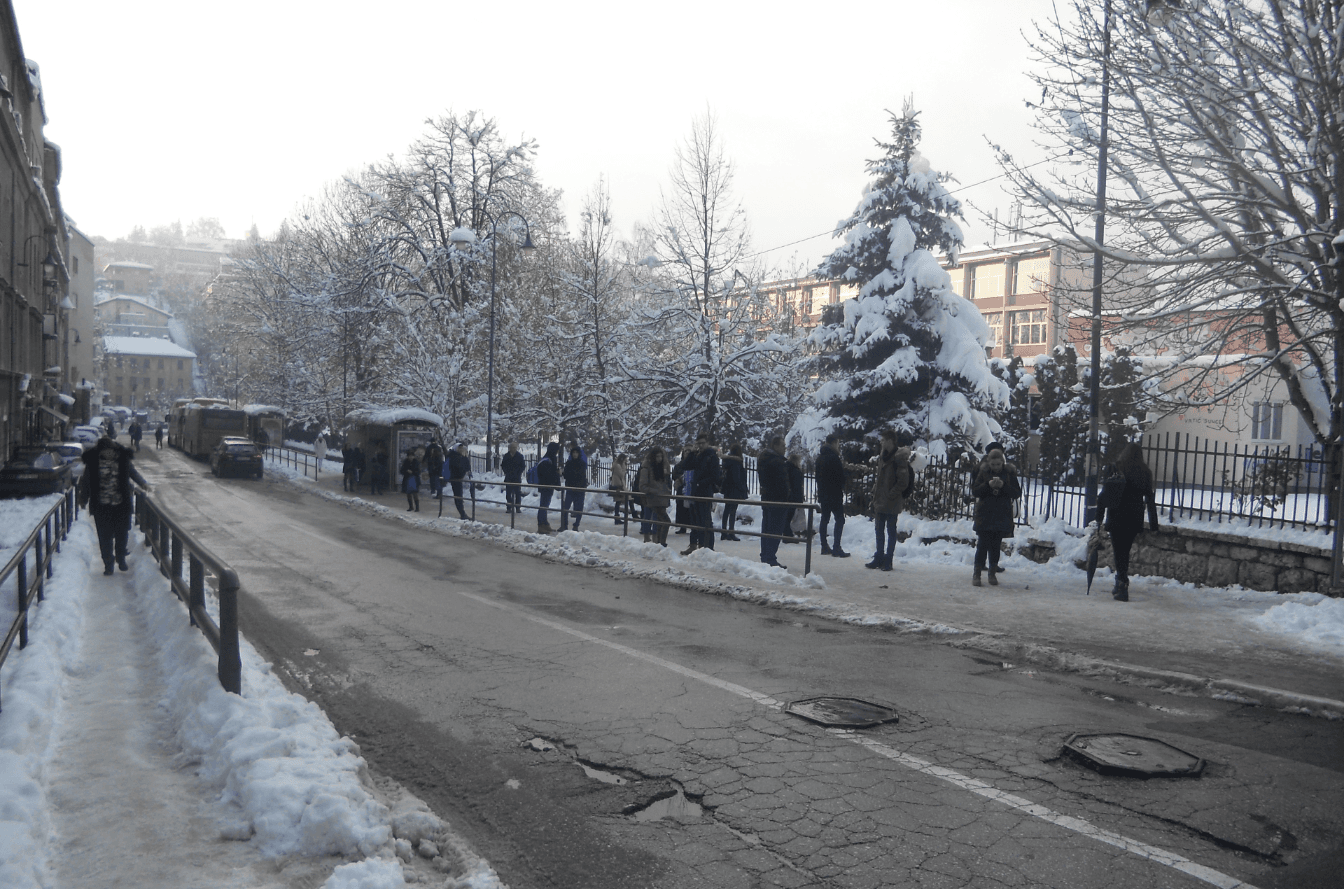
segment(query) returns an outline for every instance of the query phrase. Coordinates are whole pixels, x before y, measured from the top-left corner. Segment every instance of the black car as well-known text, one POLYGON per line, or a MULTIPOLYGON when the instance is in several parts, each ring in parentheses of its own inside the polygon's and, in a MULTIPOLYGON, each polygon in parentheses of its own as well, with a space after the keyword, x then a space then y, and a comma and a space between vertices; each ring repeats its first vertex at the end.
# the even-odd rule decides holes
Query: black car
POLYGON ((263 462, 261 452, 253 442, 245 438, 232 436, 221 439, 211 454, 210 463, 212 473, 218 477, 234 474, 250 477, 263 478, 263 462))
POLYGON ((0 498, 13 498, 64 492, 73 482, 72 467, 42 446, 16 447, 12 459, 0 469, 0 498))

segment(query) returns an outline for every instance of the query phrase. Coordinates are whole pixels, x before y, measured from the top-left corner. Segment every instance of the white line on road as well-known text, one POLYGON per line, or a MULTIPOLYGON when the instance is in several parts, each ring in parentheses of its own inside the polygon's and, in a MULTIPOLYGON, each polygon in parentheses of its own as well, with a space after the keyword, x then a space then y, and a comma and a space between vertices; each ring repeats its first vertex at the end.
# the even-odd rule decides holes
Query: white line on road
MULTIPOLYGON (((858 745, 894 762, 1055 825, 1181 872, 1222 889, 1257 889, 1253 885, 1192 861, 1179 855, 1099 827, 1085 820, 1062 814, 1024 798, 1001 790, 986 782, 931 763, 849 730, 829 729, 829 733, 858 745)), ((582 640, 603 646, 776 710, 782 710, 784 703, 770 696, 633 648, 601 638, 519 607, 492 600, 482 596, 458 590, 458 595, 516 615, 582 640)))

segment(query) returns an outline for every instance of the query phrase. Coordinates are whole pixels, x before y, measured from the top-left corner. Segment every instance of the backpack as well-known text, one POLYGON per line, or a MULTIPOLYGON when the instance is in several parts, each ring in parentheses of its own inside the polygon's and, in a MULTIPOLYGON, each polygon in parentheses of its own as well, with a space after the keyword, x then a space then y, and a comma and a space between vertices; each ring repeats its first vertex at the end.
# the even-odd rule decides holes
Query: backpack
POLYGON ((1119 508, 1126 492, 1127 482, 1124 473, 1117 470, 1103 480, 1101 491, 1099 492, 1097 506, 1109 511, 1119 508))
POLYGON ((539 484, 538 464, 534 464, 526 471, 526 480, 528 484, 535 485, 539 484))

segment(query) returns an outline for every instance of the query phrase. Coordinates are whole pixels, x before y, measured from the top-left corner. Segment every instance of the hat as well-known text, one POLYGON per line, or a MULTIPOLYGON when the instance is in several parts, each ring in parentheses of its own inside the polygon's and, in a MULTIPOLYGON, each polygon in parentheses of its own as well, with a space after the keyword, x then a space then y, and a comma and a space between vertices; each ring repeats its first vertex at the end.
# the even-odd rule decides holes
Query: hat
POLYGON ((1006 451, 1005 445, 1001 442, 996 440, 989 443, 985 452, 987 454, 994 450, 1006 451))

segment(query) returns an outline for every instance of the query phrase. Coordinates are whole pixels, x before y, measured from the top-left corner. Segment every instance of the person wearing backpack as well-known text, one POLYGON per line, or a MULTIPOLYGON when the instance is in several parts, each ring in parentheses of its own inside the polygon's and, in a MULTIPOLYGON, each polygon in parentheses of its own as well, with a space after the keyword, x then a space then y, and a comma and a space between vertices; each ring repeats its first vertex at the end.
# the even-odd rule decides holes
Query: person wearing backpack
POLYGON ((872 504, 875 536, 875 552, 871 561, 865 564, 865 568, 893 571, 894 548, 896 543, 897 521, 907 498, 913 489, 914 473, 910 463, 910 448, 899 448, 895 430, 884 430, 881 435, 881 449, 878 455, 872 495, 872 504))
POLYGON ((997 576, 1001 551, 1002 540, 1014 534, 1013 502, 1022 492, 1015 467, 1006 461, 1003 446, 998 442, 992 442, 970 488, 977 501, 974 528, 977 538, 972 584, 977 587, 982 585, 982 574, 988 566, 988 581, 990 585, 998 585, 997 576))
POLYGON ((1124 603, 1128 601, 1129 576, 1128 572, 1132 546, 1142 529, 1145 510, 1148 516, 1150 530, 1155 533, 1159 532, 1153 472, 1144 463, 1141 445, 1131 442, 1124 447, 1114 465, 1114 470, 1104 484, 1098 500, 1097 523, 1105 526, 1111 538, 1114 554, 1116 577, 1113 598, 1124 603))
POLYGON ((554 529, 549 525, 547 512, 554 494, 559 487, 561 480, 557 462, 560 452, 560 443, 551 441, 547 446, 545 456, 535 467, 536 484, 541 486, 539 490, 538 533, 553 533, 554 529))
POLYGON ((506 485, 505 491, 506 499, 506 514, 520 512, 521 492, 519 485, 522 481, 526 470, 526 460, 519 451, 517 440, 511 440, 508 444, 508 449, 501 461, 500 465, 506 485))

